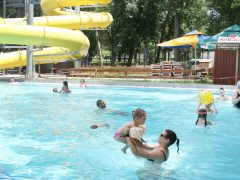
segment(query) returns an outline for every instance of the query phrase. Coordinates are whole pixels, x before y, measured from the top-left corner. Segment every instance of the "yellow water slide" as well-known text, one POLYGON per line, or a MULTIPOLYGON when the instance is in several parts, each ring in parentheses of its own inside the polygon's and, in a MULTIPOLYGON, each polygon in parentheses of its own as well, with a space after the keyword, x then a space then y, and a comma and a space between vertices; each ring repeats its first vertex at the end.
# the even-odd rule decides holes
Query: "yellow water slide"
MULTIPOLYGON (((34 51, 34 62, 38 64, 55 63, 61 61, 78 59, 86 56, 90 45, 88 38, 79 30, 82 29, 86 30, 92 28, 106 28, 112 23, 113 19, 110 13, 104 12, 100 13, 90 12, 85 12, 81 11, 78 15, 73 12, 67 11, 63 8, 74 6, 108 5, 113 0, 41 0, 41 7, 43 11, 47 16, 39 17, 35 17, 33 25, 27 25, 26 18, 0 19, 0 44, 7 44, 30 45, 44 47, 34 51)), ((0 53, 0 69, 4 69, 8 68, 26 66, 26 51, 15 51, 17 52, 5 53, 0 53)))

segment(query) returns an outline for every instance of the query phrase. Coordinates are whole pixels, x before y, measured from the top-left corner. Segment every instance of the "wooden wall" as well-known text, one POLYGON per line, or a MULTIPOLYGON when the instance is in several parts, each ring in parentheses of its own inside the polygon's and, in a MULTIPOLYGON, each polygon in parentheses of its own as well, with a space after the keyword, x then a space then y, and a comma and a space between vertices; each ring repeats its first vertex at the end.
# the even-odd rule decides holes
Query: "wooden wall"
MULTIPOLYGON (((237 51, 235 50, 216 50, 215 55, 214 75, 214 84, 229 85, 235 85, 235 81, 236 63, 236 55, 237 51)), ((240 56, 239 54, 238 63, 238 76, 240 76, 240 56)), ((238 77, 238 80, 240 80, 240 77, 238 77)))

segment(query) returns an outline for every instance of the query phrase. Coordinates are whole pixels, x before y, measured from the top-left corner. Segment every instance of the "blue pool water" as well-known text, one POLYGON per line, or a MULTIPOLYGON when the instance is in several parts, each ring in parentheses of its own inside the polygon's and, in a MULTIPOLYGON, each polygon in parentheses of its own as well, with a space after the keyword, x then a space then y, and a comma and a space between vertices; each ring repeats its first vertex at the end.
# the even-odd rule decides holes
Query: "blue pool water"
POLYGON ((216 104, 220 114, 209 119, 215 120, 217 124, 206 128, 194 126, 197 116, 194 112, 197 105, 197 94, 200 90, 180 89, 146 88, 95 86, 81 89, 77 86, 70 85, 73 94, 62 94, 52 93, 52 88, 62 86, 54 84, 30 84, 26 83, 11 85, 1 82, 0 87, 0 179, 104 179, 154 180, 194 179, 198 180, 207 179, 240 179, 240 110, 232 108, 231 102, 216 104), (130 112, 139 107, 145 109, 148 115, 147 120, 147 132, 145 138, 149 143, 155 143, 161 131, 166 128, 174 130, 180 139, 180 155, 177 154, 175 145, 170 147, 170 156, 167 162, 160 164, 152 163, 140 158, 134 157, 128 149, 127 154, 123 154, 120 150, 123 145, 113 140, 113 135, 116 129, 132 118, 130 112), (97 99, 104 99, 112 112, 97 110, 95 103, 97 99), (95 122, 107 123, 111 125, 109 129, 103 128, 93 130, 88 127, 95 122), (130 113, 124 116, 113 111, 130 113))

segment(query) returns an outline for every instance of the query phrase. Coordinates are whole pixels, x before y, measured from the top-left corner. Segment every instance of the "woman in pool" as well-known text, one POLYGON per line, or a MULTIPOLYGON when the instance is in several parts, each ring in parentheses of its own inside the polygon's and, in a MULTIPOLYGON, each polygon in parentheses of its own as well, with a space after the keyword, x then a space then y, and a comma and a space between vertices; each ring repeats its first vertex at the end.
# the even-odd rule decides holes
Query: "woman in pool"
POLYGON ((240 108, 240 81, 238 81, 237 84, 237 88, 234 92, 232 96, 232 102, 234 105, 234 107, 239 108, 240 108))
POLYGON ((67 94, 72 92, 69 90, 68 83, 67 81, 63 81, 63 86, 60 92, 58 93, 64 93, 67 94))
POLYGON ((217 100, 222 101, 228 101, 229 100, 228 96, 225 95, 225 91, 224 88, 220 88, 220 94, 218 98, 217 99, 217 100))
POLYGON ((207 110, 203 108, 199 110, 198 114, 198 118, 195 124, 198 126, 202 125, 207 126, 208 125, 212 125, 213 123, 209 121, 207 121, 207 110))
POLYGON ((130 131, 131 128, 135 127, 139 127, 139 125, 144 125, 145 123, 146 117, 147 115, 145 111, 139 108, 132 112, 133 118, 133 120, 127 123, 120 128, 116 131, 114 136, 115 140, 116 140, 125 144, 127 144, 120 150, 125 153, 129 146, 128 146, 126 138, 126 135, 129 135, 130 131))
POLYGON ((170 146, 176 142, 177 142, 177 146, 178 148, 177 153, 179 150, 179 140, 177 137, 176 133, 171 130, 167 129, 160 134, 160 135, 158 139, 158 144, 152 147, 138 143, 136 140, 128 136, 127 138, 126 136, 127 142, 133 154, 137 156, 145 158, 150 161, 156 162, 160 162, 161 163, 167 161, 167 160, 169 156, 169 146, 170 146))

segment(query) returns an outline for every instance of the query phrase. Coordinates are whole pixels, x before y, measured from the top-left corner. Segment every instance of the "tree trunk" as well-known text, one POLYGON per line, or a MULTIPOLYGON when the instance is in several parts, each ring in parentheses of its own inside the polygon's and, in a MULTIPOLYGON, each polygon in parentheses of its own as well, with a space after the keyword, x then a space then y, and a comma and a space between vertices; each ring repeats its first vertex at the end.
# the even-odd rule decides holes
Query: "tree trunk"
POLYGON ((144 66, 146 66, 146 64, 148 56, 148 47, 146 41, 144 44, 144 53, 143 51, 144 57, 144 66))
POLYGON ((100 61, 100 66, 103 66, 103 59, 101 45, 100 43, 98 31, 96 31, 96 36, 98 49, 100 61))
MULTIPOLYGON (((176 38, 180 37, 180 15, 177 13, 174 18, 174 38, 176 38)), ((174 49, 174 55, 175 61, 180 61, 180 53, 179 49, 174 49)))
POLYGON ((135 51, 134 56, 134 64, 137 65, 138 64, 137 59, 137 55, 138 55, 137 51, 135 51))
POLYGON ((112 29, 111 29, 107 31, 107 34, 109 38, 111 46, 111 56, 110 60, 111 62, 111 66, 116 66, 117 53, 116 50, 116 44, 114 40, 114 32, 113 34, 112 29))
POLYGON ((122 54, 119 50, 117 57, 118 62, 121 62, 122 61, 121 56, 122 58, 122 54))
POLYGON ((156 56, 155 63, 159 63, 160 61, 160 59, 161 47, 157 47, 157 51, 156 56))
POLYGON ((134 48, 130 48, 128 60, 127 65, 129 67, 131 67, 132 63, 133 55, 134 57, 134 48))

